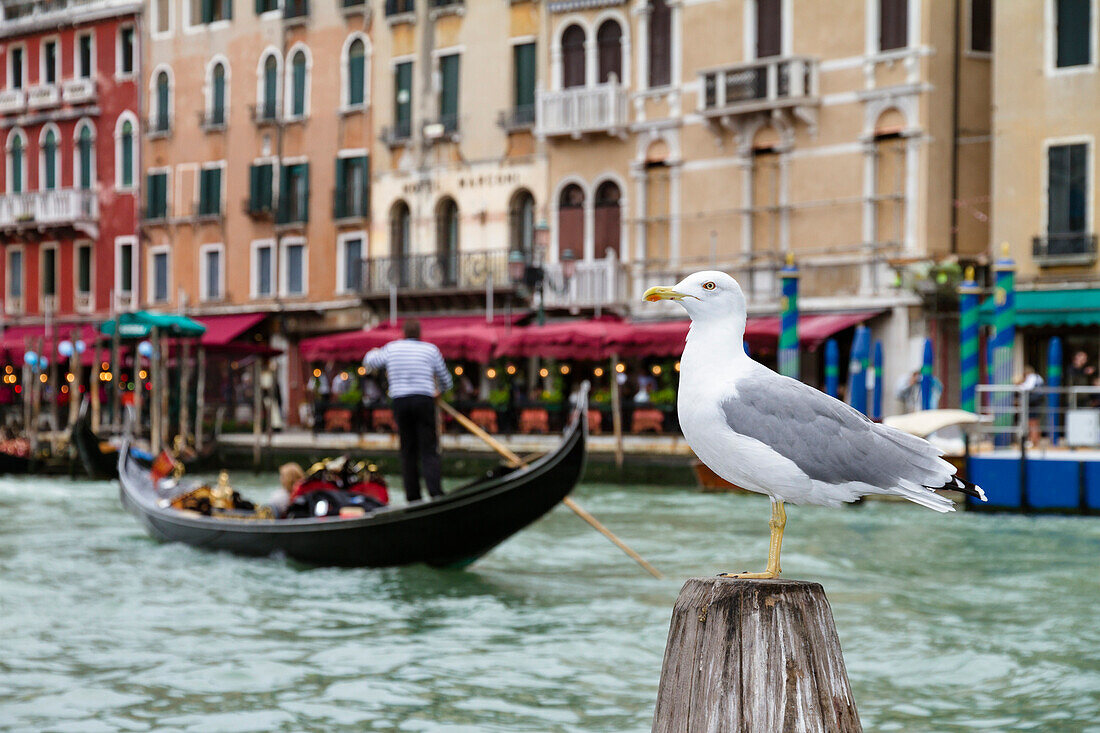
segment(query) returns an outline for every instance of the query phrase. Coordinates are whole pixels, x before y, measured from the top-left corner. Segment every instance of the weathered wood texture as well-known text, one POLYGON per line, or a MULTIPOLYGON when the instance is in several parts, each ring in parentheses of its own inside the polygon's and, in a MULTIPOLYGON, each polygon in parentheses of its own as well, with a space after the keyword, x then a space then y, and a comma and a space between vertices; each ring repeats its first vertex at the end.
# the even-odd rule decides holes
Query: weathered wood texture
POLYGON ((738 731, 772 733, 783 731, 836 733, 862 730, 850 688, 829 604, 820 584, 789 580, 742 580, 718 578, 692 578, 685 583, 674 607, 660 682, 653 727, 654 733, 677 733, 738 731))

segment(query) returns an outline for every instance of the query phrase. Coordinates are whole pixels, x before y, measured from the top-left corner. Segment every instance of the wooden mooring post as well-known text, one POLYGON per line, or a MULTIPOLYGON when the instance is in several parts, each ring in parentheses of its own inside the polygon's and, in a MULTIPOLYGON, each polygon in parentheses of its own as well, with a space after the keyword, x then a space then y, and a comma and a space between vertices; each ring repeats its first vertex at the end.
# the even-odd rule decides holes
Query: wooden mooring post
POLYGON ((844 733, 862 730, 828 602, 820 584, 793 580, 743 580, 720 578, 693 578, 686 581, 675 604, 663 664, 653 726, 654 733, 726 732, 777 733, 782 731, 844 733))

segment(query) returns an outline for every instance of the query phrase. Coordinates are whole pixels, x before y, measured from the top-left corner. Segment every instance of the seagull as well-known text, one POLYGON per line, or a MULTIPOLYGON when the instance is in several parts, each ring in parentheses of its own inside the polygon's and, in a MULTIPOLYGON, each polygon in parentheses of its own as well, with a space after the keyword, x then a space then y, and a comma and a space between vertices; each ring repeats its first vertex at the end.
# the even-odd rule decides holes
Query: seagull
POLYGON ((747 315, 745 296, 735 279, 721 271, 704 271, 691 274, 672 287, 651 287, 643 295, 645 301, 671 300, 684 307, 692 321, 680 364, 678 415, 684 438, 700 460, 718 475, 738 486, 771 497, 769 564, 763 572, 724 573, 722 577, 765 579, 780 575, 780 552, 786 520, 784 504, 814 504, 835 507, 869 494, 895 495, 939 512, 954 511, 954 502, 934 490, 948 487, 985 501, 985 494, 978 486, 954 476, 956 469, 941 457, 943 453, 925 440, 873 421, 853 408, 797 380, 778 374, 750 358, 742 347, 747 315))

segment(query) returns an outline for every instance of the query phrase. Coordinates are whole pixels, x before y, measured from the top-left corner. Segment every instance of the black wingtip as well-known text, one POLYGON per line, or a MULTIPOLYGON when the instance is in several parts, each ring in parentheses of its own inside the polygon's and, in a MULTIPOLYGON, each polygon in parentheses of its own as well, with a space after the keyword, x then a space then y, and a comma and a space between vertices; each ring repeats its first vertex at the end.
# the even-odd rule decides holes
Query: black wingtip
POLYGON ((977 485, 956 476, 952 476, 944 485, 936 487, 928 487, 926 488, 953 490, 975 498, 979 499, 983 502, 987 501, 984 491, 977 485))

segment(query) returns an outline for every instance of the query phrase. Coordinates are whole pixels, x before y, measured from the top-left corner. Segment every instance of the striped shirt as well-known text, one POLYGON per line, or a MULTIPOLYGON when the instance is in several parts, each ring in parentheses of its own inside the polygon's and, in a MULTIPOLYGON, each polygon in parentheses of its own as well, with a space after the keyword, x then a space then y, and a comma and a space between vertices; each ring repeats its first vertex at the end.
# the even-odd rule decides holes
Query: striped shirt
POLYGON ((386 368, 389 397, 396 398, 417 395, 435 396, 437 392, 448 391, 453 385, 452 378, 439 350, 435 345, 414 339, 403 339, 390 342, 380 349, 374 349, 367 353, 363 360, 364 365, 376 369, 386 368))

